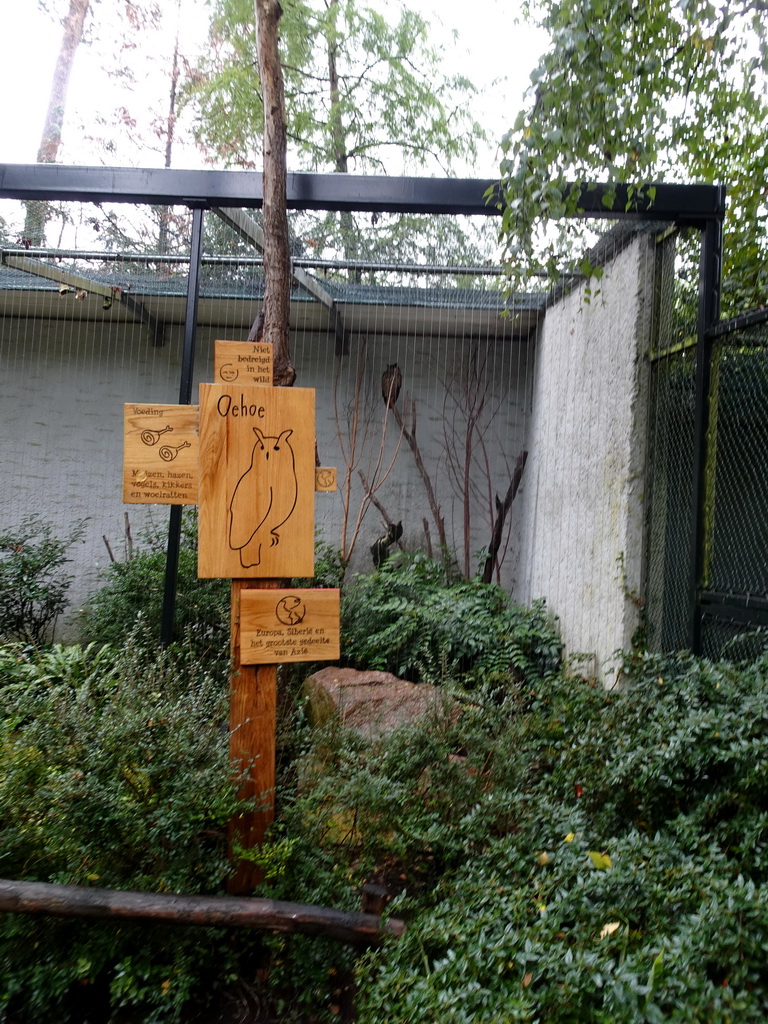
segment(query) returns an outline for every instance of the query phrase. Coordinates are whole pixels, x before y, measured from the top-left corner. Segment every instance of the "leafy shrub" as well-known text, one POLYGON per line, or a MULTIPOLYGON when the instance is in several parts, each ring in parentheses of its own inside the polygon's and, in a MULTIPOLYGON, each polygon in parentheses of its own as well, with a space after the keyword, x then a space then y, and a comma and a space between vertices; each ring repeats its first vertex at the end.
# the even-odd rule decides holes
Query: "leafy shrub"
POLYGON ((506 592, 494 585, 450 576, 443 565, 418 554, 389 559, 378 572, 357 576, 345 592, 342 613, 342 653, 346 661, 359 667, 387 670, 413 681, 443 682, 460 679, 462 687, 505 685, 513 675, 540 678, 558 667, 562 646, 541 602, 530 609, 512 605, 506 592))
POLYGON ((62 570, 67 561, 66 551, 83 536, 83 523, 73 526, 64 537, 56 537, 53 525, 36 514, 24 518, 18 527, 0 534, 0 640, 20 640, 40 646, 52 638, 57 619, 67 604, 66 595, 73 577, 62 570))
MULTIPOLYGON (((338 731, 321 735, 305 762, 292 800, 285 800, 278 834, 293 841, 283 872, 264 892, 355 907, 364 881, 380 881, 395 895, 390 911, 407 919, 407 933, 355 961, 359 1020, 367 1022, 443 1021, 479 1024, 534 1020, 559 1024, 688 1021, 763 1021, 768 1014, 768 977, 763 950, 768 939, 768 718, 764 705, 768 656, 748 666, 716 665, 686 656, 635 655, 627 665, 627 689, 609 693, 580 679, 557 676, 521 683, 484 708, 466 702, 369 744, 338 731)), ((345 955, 321 963, 283 943, 279 949, 279 981, 317 1013, 331 1006, 320 994, 329 969, 342 973, 349 966, 345 955)))
MULTIPOLYGON (((0 877, 169 892, 221 892, 229 871, 225 837, 227 823, 237 808, 226 743, 226 699, 221 680, 199 669, 194 657, 177 652, 151 658, 131 644, 123 649, 58 647, 46 652, 25 651, 19 646, 4 651, 0 669, 5 676, 0 734, 0 877)), ((0 921, 0 1017, 4 1005, 14 1020, 108 1021, 120 1006, 143 1006, 143 1021, 174 1018, 191 997, 216 984, 218 975, 231 973, 235 952, 220 932, 1 916, 0 921)))
MULTIPOLYGON (((159 640, 165 584, 167 535, 162 528, 150 528, 141 536, 146 547, 135 551, 126 561, 111 563, 102 575, 103 583, 84 608, 81 624, 82 642, 121 644, 126 636, 134 632, 138 620, 141 624, 144 637, 150 647, 159 640)), ((184 509, 176 591, 175 622, 177 638, 192 646, 201 658, 227 659, 229 653, 230 605, 230 585, 227 579, 199 579, 197 573, 197 509, 184 509)))

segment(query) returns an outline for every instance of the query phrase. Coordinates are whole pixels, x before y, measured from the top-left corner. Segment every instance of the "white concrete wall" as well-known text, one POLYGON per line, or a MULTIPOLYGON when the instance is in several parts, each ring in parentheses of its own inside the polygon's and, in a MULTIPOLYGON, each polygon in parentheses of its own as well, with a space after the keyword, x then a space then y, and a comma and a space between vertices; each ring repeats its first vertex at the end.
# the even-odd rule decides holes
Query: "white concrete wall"
MULTIPOLYGON (((153 348, 144 329, 122 324, 7 318, 0 321, 0 463, 4 477, 0 495, 0 530, 16 525, 28 512, 38 512, 62 531, 86 517, 86 539, 71 550, 75 583, 69 595, 75 611, 98 584, 98 574, 110 561, 102 537, 106 534, 118 558, 123 558, 124 512, 128 511, 135 541, 147 520, 166 530, 168 517, 167 506, 122 505, 122 407, 125 402, 177 403, 183 334, 180 327, 168 329, 165 347, 153 348)), ((446 384, 455 384, 472 346, 461 338, 418 338, 373 334, 365 347, 366 376, 362 419, 369 425, 369 439, 352 476, 351 519, 356 517, 362 495, 357 469, 371 476, 379 448, 384 409, 380 388, 381 374, 387 364, 398 361, 404 376, 400 405, 410 395, 417 407, 417 437, 440 498, 451 544, 462 548, 463 512, 460 495, 451 480, 445 452, 445 418, 461 432, 465 421, 455 402, 446 398, 446 384)), ((522 446, 531 384, 529 347, 526 343, 486 340, 479 347, 487 356, 488 393, 480 424, 484 431, 481 445, 475 433, 470 551, 476 569, 475 553, 489 542, 493 493, 504 494, 518 450, 522 446)), ((344 461, 338 432, 344 437, 360 338, 352 338, 351 355, 342 360, 338 388, 338 423, 334 410, 335 343, 330 336, 298 332, 292 340, 299 386, 316 388, 318 446, 322 464, 336 466, 343 481, 344 461)), ((402 444, 392 473, 376 495, 393 521, 403 521, 406 548, 424 548, 423 516, 430 516, 424 489, 409 448, 402 444)), ((341 533, 341 494, 316 495, 317 535, 337 548, 341 533)), ((352 567, 370 569, 369 546, 384 530, 382 517, 372 506, 363 523, 352 567)), ((199 330, 195 382, 212 379, 212 341, 223 334, 207 326, 199 330)), ((385 465, 397 448, 397 426, 390 417, 385 442, 385 465)), ((58 638, 72 637, 73 629, 65 623, 58 638)))
POLYGON ((602 280, 592 280, 589 301, 584 286, 557 302, 547 311, 537 347, 533 407, 528 429, 529 458, 513 513, 519 530, 516 542, 513 595, 524 604, 544 597, 550 610, 558 615, 566 650, 584 674, 603 679, 609 686, 618 673, 617 649, 627 649, 640 618, 636 599, 642 592, 648 370, 653 278, 652 240, 645 234, 638 236, 606 266, 602 280))

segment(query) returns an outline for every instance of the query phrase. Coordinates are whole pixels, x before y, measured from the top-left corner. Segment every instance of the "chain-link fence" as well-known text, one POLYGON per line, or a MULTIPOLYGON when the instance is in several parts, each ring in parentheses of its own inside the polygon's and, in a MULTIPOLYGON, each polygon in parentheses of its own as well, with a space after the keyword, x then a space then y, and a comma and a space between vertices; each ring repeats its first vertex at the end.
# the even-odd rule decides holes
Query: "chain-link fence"
POLYGON ((766 646, 768 619, 768 314, 752 316, 753 326, 722 325, 713 346, 706 484, 706 540, 702 586, 702 647, 710 655, 744 656, 766 646))
POLYGON ((690 608, 690 570, 693 540, 693 465, 695 445, 695 366, 696 344, 695 305, 691 308, 688 289, 684 285, 690 275, 681 272, 681 265, 687 272, 696 256, 694 247, 698 239, 693 236, 682 241, 677 233, 668 233, 657 242, 657 257, 651 383, 651 401, 649 449, 649 494, 647 519, 646 608, 649 644, 657 650, 682 649, 688 645, 690 608))
POLYGON ((649 641, 653 649, 665 651, 687 648, 700 629, 701 653, 711 657, 746 657, 764 648, 768 606, 768 319, 759 314, 714 327, 707 404, 707 436, 697 437, 697 353, 701 350, 691 286, 700 254, 690 240, 672 233, 659 241, 657 252, 656 316, 652 360, 651 424, 649 454, 651 484, 648 504, 646 606, 649 641), (694 496, 696 459, 702 460, 704 484, 698 496, 694 496), (698 553, 701 577, 694 580, 693 569, 698 553), (701 552, 696 553, 698 520, 701 552))

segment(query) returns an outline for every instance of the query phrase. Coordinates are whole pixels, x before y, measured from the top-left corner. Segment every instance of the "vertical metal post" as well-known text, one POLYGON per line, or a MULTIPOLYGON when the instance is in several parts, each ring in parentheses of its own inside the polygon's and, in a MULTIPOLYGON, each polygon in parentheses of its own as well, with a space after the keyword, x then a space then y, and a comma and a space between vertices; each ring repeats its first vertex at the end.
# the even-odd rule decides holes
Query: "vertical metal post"
MULTIPOLYGON (((713 346, 710 330, 719 319, 722 260, 722 217, 708 219, 702 234, 702 248, 700 262, 695 385, 693 476, 692 482, 693 520, 689 590, 689 645, 694 654, 700 654, 702 642, 701 633, 700 594, 705 569, 707 540, 706 471, 708 452, 708 439, 712 352, 713 346)), ((724 206, 725 189, 721 186, 721 210, 724 206)))
MULTIPOLYGON (((180 381, 179 404, 191 404, 196 335, 196 325, 203 232, 203 208, 193 208, 189 271, 185 315, 185 326, 180 381)), ((182 505, 173 505, 170 509, 165 578, 161 623, 161 643, 166 646, 173 640, 177 579, 182 521, 182 505)))

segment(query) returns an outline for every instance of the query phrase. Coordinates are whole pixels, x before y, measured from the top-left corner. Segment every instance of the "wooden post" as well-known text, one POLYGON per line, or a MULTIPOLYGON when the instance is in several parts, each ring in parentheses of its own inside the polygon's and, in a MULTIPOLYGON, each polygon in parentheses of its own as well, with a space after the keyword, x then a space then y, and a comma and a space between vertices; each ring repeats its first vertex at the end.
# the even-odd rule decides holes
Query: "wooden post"
POLYGON ((228 892, 237 895, 249 892, 262 880, 261 870, 252 862, 236 858, 236 848, 251 849, 263 843, 266 831, 274 818, 277 688, 277 665, 242 665, 240 648, 240 593, 247 589, 279 589, 281 580, 232 580, 231 599, 231 647, 232 665, 230 681, 230 758, 235 772, 247 774, 238 794, 243 799, 259 801, 259 808, 231 820, 229 829, 230 855, 237 869, 228 882, 228 892))
MULTIPOLYGON (((286 160, 287 144, 283 79, 278 48, 278 27, 282 11, 279 0, 255 0, 258 58, 264 113, 263 217, 265 242, 264 253, 265 288, 264 311, 264 341, 272 345, 274 353, 273 384, 289 388, 297 378, 289 354, 290 264, 286 198, 286 160)), ((275 579, 245 581, 237 578, 232 585, 232 659, 230 733, 230 754, 234 765, 247 770, 247 778, 240 795, 265 800, 262 808, 236 819, 230 830, 230 839, 248 850, 261 843, 274 815, 276 700, 277 665, 243 666, 240 656, 240 594, 243 589, 277 589, 281 584, 275 579)), ((260 873, 253 864, 240 860, 228 887, 231 893, 245 893, 260 880, 260 873)))

